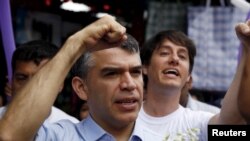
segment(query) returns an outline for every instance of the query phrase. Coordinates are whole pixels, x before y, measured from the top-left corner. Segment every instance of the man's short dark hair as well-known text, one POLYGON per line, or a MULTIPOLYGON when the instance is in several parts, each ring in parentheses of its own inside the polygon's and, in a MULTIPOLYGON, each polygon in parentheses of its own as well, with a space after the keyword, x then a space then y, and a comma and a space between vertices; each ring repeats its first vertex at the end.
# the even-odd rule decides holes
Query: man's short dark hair
POLYGON ((28 42, 27 42, 17 47, 13 54, 12 59, 12 68, 14 72, 16 65, 17 60, 18 61, 32 61, 37 65, 39 65, 42 60, 46 59, 50 59, 54 57, 57 52, 58 52, 59 49, 60 48, 55 45, 46 41, 40 40, 36 40, 28 42))

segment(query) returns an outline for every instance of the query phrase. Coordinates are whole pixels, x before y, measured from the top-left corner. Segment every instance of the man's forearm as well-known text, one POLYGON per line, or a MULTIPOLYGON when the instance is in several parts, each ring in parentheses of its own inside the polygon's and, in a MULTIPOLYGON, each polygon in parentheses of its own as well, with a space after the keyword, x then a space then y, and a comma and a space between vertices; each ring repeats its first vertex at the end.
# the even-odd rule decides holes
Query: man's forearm
POLYGON ((223 100, 222 105, 221 112, 218 121, 219 124, 244 124, 245 122, 239 111, 238 104, 238 99, 240 84, 240 82, 242 78, 243 68, 245 63, 246 57, 246 53, 244 48, 243 47, 242 55, 240 59, 240 61, 236 70, 236 72, 233 80, 223 100))
POLYGON ((243 69, 242 78, 240 82, 240 86, 238 98, 238 107, 241 114, 248 123, 250 122, 250 112, 249 108, 250 104, 250 94, 249 96, 250 86, 249 88, 250 81, 249 77, 250 71, 250 65, 248 60, 250 60, 250 20, 246 21, 248 22, 243 23, 239 23, 236 27, 236 31, 237 35, 241 42, 244 47, 244 50, 246 58, 243 69))
MULTIPOLYGON (((250 65, 248 61, 246 61, 244 66, 243 75, 242 73, 241 88, 240 86, 238 101, 239 109, 242 115, 245 119, 248 124, 250 124, 250 108, 249 110, 250 104, 250 75, 249 77, 250 73, 250 65)), ((246 57, 246 60, 250 60, 250 54, 248 53, 246 57)))

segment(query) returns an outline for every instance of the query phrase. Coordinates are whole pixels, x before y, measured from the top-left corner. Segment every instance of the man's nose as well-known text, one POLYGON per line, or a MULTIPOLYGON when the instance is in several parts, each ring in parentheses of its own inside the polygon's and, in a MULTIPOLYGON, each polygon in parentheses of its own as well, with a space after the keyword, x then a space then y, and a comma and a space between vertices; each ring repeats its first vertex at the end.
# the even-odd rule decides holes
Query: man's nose
POLYGON ((172 54, 170 57, 169 63, 174 65, 178 65, 179 63, 179 58, 177 54, 172 54))
POLYGON ((130 73, 126 73, 122 76, 121 81, 121 85, 120 83, 121 89, 126 89, 130 91, 135 89, 136 88, 136 84, 134 79, 131 75, 130 73))

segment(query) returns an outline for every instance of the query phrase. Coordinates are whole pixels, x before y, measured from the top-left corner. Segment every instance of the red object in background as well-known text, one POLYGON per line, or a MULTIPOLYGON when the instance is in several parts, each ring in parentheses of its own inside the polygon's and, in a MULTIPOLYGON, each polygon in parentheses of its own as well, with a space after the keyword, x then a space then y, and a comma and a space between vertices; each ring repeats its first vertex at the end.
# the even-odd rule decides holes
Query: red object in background
POLYGON ((46 6, 51 6, 51 0, 44 0, 46 6))
POLYGON ((107 11, 111 9, 111 6, 107 4, 104 4, 103 7, 104 10, 107 11))

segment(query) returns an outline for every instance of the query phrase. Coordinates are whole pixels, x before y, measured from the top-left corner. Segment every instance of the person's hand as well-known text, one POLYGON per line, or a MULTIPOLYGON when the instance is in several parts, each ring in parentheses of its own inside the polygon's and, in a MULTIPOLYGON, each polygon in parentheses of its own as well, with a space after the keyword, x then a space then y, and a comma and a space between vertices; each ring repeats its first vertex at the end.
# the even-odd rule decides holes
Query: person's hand
MULTIPOLYGON (((90 25, 86 28, 86 31, 92 39, 93 40, 98 41, 103 38, 106 41, 110 43, 116 43, 124 40, 125 38, 126 40, 126 28, 121 25, 117 22, 115 21, 114 17, 110 16, 111 15, 107 15, 90 25)), ((88 40, 91 42, 91 39, 88 40)))
POLYGON ((101 43, 99 42, 104 42, 112 45, 113 44, 118 44, 125 40, 126 40, 127 36, 126 35, 126 31, 125 27, 124 27, 117 22, 115 20, 112 16, 106 15, 108 16, 105 16, 91 24, 86 27, 70 37, 69 39, 75 42, 76 41, 80 41, 79 43, 85 48, 89 49, 93 46, 99 44, 101 43))
POLYGON ((236 25, 235 30, 238 37, 241 42, 244 46, 250 47, 250 20, 248 20, 248 21, 244 23, 240 23, 236 25))
POLYGON ((11 96, 12 94, 11 85, 7 82, 4 89, 5 93, 7 96, 11 96))

